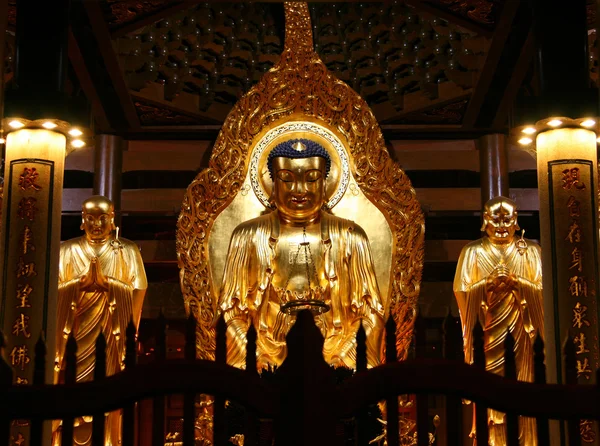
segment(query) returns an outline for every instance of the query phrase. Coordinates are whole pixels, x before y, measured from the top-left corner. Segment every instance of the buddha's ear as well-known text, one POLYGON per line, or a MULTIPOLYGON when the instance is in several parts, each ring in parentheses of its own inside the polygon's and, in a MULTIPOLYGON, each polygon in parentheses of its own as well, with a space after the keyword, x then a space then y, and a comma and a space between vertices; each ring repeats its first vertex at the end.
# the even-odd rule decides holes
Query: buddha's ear
POLYGON ((115 215, 114 211, 110 213, 110 218, 111 230, 116 230, 115 220, 114 222, 115 215))
POLYGON ((517 216, 518 218, 518 215, 516 211, 514 212, 515 226, 515 231, 519 231, 521 229, 518 223, 517 216))
POLYGON ((489 216, 489 215, 486 210, 486 212, 483 213, 483 221, 482 225, 480 229, 481 232, 484 232, 486 228, 487 224, 487 220, 489 216))

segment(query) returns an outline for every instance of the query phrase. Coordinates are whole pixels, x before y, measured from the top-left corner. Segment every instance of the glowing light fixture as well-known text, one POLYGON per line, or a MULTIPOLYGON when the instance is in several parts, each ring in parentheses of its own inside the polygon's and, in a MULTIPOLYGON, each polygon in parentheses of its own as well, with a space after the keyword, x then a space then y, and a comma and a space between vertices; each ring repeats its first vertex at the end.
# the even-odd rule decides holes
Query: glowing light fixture
POLYGON ((580 123, 580 125, 583 127, 584 127, 588 128, 593 126, 597 123, 593 120, 591 119, 587 119, 580 123))
POLYGON ((86 145, 85 141, 84 141, 80 139, 75 139, 71 140, 71 146, 75 148, 81 148, 85 146, 86 145))
POLYGON ((42 126, 45 128, 50 130, 56 128, 57 126, 57 124, 51 121, 47 121, 42 124, 42 126))
POLYGON ((78 137, 82 135, 83 134, 82 131, 76 128, 72 128, 68 133, 72 136, 74 137, 78 137))
POLYGON ((531 138, 525 137, 522 138, 517 141, 522 145, 527 145, 532 143, 533 142, 531 138))
POLYGON ((80 148, 84 146, 85 146, 85 142, 79 139, 76 139, 71 142, 71 145, 76 148, 80 148))
POLYGON ((11 128, 15 129, 19 129, 25 126, 25 124, 18 120, 13 120, 8 124, 11 128))
POLYGON ((561 125, 562 123, 562 121, 557 119, 550 120, 547 124, 552 127, 557 127, 561 125))
POLYGON ((536 129, 532 127, 528 127, 524 129, 523 128, 522 133, 529 135, 534 134, 536 131, 536 129))

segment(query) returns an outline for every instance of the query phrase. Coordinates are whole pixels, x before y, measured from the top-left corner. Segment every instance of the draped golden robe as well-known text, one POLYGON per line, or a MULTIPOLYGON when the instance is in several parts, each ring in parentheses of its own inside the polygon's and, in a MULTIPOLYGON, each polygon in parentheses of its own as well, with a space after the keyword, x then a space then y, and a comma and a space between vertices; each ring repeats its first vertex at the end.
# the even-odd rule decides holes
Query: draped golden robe
MULTIPOLYGON (((228 343, 227 360, 230 365, 243 368, 245 363, 246 332, 250 322, 254 323, 257 333, 257 353, 259 365, 280 365, 286 357, 285 335, 294 317, 280 312, 281 302, 273 289, 272 278, 276 269, 280 224, 276 211, 243 223, 236 228, 231 238, 219 300, 219 311, 224 314, 227 325, 227 337, 228 343)), ((356 363, 356 332, 361 321, 367 333, 367 347, 368 365, 372 367, 380 363, 382 351, 382 341, 385 312, 374 269, 368 239, 362 228, 353 222, 321 212, 321 247, 320 252, 323 268, 319 273, 324 279, 326 290, 326 302, 330 307, 329 311, 314 318, 324 334, 325 340, 323 352, 326 361, 354 368, 356 363)))
MULTIPOLYGON (((114 374, 122 370, 125 350, 125 331, 128 323, 133 317, 135 324, 139 322, 139 314, 134 314, 134 293, 147 289, 147 281, 142 259, 137 245, 126 239, 121 238, 106 242, 99 250, 95 250, 84 236, 63 242, 60 252, 56 363, 62 376, 65 367, 64 356, 68 336, 72 332, 78 345, 76 382, 93 381, 95 362, 95 342, 101 331, 106 339, 106 376, 114 374), (108 292, 96 291, 82 292, 79 288, 81 276, 87 274, 92 258, 97 257, 103 274, 108 282, 108 292)), ((118 445, 120 436, 120 413, 114 412, 109 414, 106 424, 106 444, 118 445)), ((75 437, 75 444, 84 445, 91 443, 91 425, 86 418, 76 420, 75 437)))
MULTIPOLYGON (((533 360, 533 348, 534 336, 544 332, 542 293, 542 275, 541 248, 535 242, 527 240, 527 249, 520 253, 516 245, 516 241, 505 245, 493 244, 487 236, 465 246, 460 255, 453 287, 460 313, 463 330, 465 361, 471 364, 473 360, 473 342, 472 331, 478 319, 484 330, 484 346, 486 361, 486 370, 504 376, 504 343, 508 329, 514 338, 517 373, 518 380, 532 382, 534 377, 533 360), (503 291, 486 292, 486 280, 499 264, 504 264, 519 280, 516 288, 503 291)), ((537 444, 534 420, 521 417, 520 426, 520 441, 522 445, 532 446, 537 444)), ((506 445, 504 424, 495 429, 490 427, 490 445, 506 445)), ((490 419, 496 424, 504 422, 504 414, 490 410, 490 419)))

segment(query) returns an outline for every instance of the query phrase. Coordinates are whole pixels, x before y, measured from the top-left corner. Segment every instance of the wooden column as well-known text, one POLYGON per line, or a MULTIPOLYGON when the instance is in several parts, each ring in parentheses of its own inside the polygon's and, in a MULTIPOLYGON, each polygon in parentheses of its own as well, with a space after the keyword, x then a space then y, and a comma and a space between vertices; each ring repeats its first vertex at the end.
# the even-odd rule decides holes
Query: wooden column
MULTIPOLYGON (((569 119, 597 118, 598 112, 598 95, 589 88, 588 48, 586 0, 572 0, 566 9, 562 0, 530 0, 533 6, 534 32, 540 83, 540 94, 528 125, 537 122, 536 144, 543 272, 544 317, 547 375, 549 383, 566 383, 562 369, 562 348, 567 336, 576 343, 577 377, 579 383, 595 384, 595 370, 600 366, 598 341, 599 331, 597 302, 598 290, 598 219, 597 198, 598 182, 595 126, 590 127, 580 126, 569 119)), ((598 423, 582 420, 581 431, 585 444, 599 444, 598 423)), ((563 423, 551 422, 550 429, 551 445, 566 445, 566 430, 563 423)))
POLYGON ((504 134, 495 133, 483 136, 478 141, 478 145, 480 160, 481 192, 481 197, 482 209, 484 204, 491 199, 500 196, 509 197, 508 153, 507 153, 506 138, 504 134))
MULTIPOLYGON (((48 355, 45 372, 46 382, 51 383, 53 379, 58 278, 58 263, 60 243, 62 192, 66 139, 63 134, 43 129, 23 129, 7 134, 4 179, 4 197, 2 205, 2 235, 0 243, 0 287, 1 291, 0 320, 7 339, 7 361, 13 367, 14 383, 20 385, 32 384, 34 368, 33 360, 36 342, 43 333, 46 339, 48 355)), ((11 425, 11 434, 15 442, 23 440, 22 446, 29 445, 29 421, 21 420, 11 425)), ((46 444, 50 444, 50 424, 46 423, 44 437, 46 444)))
MULTIPOLYGON (((13 125, 6 137, 4 183, 0 245, 0 324, 7 338, 7 359, 14 371, 14 383, 22 385, 32 384, 35 343, 41 334, 45 335, 48 357, 45 369, 46 382, 51 383, 54 377, 55 333, 57 313, 58 271, 61 225, 63 177, 67 142, 65 121, 71 122, 72 106, 64 90, 68 65, 67 54, 67 39, 69 23, 70 0, 24 0, 17 3, 15 46, 16 50, 14 78, 5 93, 4 114, 6 120, 21 119, 21 125, 13 125)), ((11 425, 12 443, 28 446, 30 442, 28 420, 20 420, 11 425)), ((51 422, 44 422, 43 443, 49 446, 51 438, 51 422)))
POLYGON ((119 227, 121 216, 122 169, 123 159, 123 151, 125 142, 122 137, 115 135, 101 134, 96 136, 94 171, 94 194, 98 195, 102 195, 108 198, 114 203, 115 209, 115 224, 119 227))

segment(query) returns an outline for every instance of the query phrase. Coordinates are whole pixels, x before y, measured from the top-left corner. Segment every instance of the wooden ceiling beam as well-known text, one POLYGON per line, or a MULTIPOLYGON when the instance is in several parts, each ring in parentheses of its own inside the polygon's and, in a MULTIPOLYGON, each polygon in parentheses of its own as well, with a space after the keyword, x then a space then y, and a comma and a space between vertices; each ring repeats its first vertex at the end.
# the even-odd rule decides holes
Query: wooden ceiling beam
POLYGON ((139 119, 116 54, 113 47, 111 37, 108 26, 103 17, 103 12, 99 2, 91 1, 82 1, 83 5, 86 11, 92 31, 96 39, 97 45, 106 69, 113 87, 117 95, 127 122, 127 127, 132 130, 137 130, 141 128, 139 119))
POLYGON ((114 39, 125 35, 136 30, 164 19, 181 11, 200 3, 195 1, 181 1, 165 8, 127 23, 122 26, 116 28, 111 31, 111 37, 114 39))
POLYGON ((493 128, 501 128, 506 126, 509 113, 514 104, 520 89, 526 77, 532 63, 535 51, 534 37, 532 31, 528 37, 526 42, 522 50, 516 67, 503 95, 502 99, 499 104, 497 112, 491 126, 493 128))
MULTIPOLYGON (((426 126, 381 125, 381 129, 385 140, 463 140, 476 139, 484 135, 492 132, 492 128, 464 130, 458 126, 426 126)), ((221 129, 221 125, 196 125, 194 126, 158 126, 144 127, 139 131, 130 131, 123 135, 126 140, 188 140, 192 141, 204 140, 215 141, 221 129)))
MULTIPOLYGON (((432 6, 420 0, 405 0, 405 4, 417 10, 430 14, 466 29, 486 37, 490 37, 493 35, 493 31, 472 21, 458 15, 452 14, 441 9, 432 6)), ((505 3, 511 3, 511 1, 505 3)))
POLYGON ((72 30, 69 30, 68 43, 68 53, 69 59, 77 77, 81 87, 91 105, 92 112, 99 128, 107 131, 110 127, 107 115, 95 85, 86 66, 77 41, 74 36, 72 30))
POLYGON ((500 107, 519 61, 530 32, 532 21, 532 15, 526 1, 520 0, 513 0, 505 3, 497 26, 482 70, 466 112, 463 122, 464 128, 477 127, 491 127, 496 120, 500 107))

